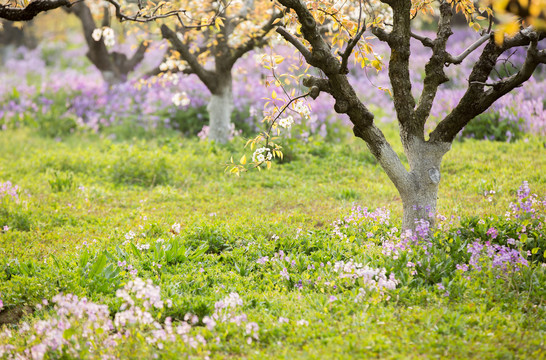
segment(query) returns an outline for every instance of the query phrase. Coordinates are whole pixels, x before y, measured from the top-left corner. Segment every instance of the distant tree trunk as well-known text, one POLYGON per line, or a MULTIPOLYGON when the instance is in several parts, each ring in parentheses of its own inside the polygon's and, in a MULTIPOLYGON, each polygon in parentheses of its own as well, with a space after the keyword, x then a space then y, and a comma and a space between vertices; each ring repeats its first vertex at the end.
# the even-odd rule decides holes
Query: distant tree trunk
POLYGON ((230 72, 227 72, 218 77, 218 84, 215 90, 212 94, 209 102, 207 108, 209 115, 210 124, 209 133, 209 139, 213 140, 220 143, 225 143, 229 141, 231 126, 231 117, 234 107, 232 88, 232 76, 230 72))
POLYGON ((32 25, 32 21, 24 24, 24 27, 15 27, 11 21, 2 21, 2 30, 0 30, 0 45, 4 46, 13 45, 17 47, 22 46, 33 49, 37 46, 37 41, 35 37, 28 31, 32 25))
MULTIPOLYGON (((65 8, 66 12, 74 13, 81 21, 85 39, 88 46, 88 51, 86 55, 89 59, 101 73, 102 76, 106 83, 111 86, 117 84, 122 83, 126 81, 130 72, 144 59, 144 55, 148 46, 143 42, 130 59, 124 54, 117 52, 109 52, 103 40, 95 41, 92 36, 93 31, 97 28, 89 7, 84 2, 80 2, 69 8, 65 8)), ((104 17, 102 26, 109 26, 109 13, 106 7, 104 13, 104 17)))

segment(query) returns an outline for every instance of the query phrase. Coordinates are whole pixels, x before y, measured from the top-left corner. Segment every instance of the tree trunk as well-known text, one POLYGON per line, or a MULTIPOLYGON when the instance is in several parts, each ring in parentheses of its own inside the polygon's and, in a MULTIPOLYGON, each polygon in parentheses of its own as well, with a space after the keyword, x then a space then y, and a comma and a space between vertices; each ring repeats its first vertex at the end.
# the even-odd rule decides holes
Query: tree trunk
MULTIPOLYGON (((141 42, 136 52, 129 58, 124 54, 116 52, 110 52, 106 46, 103 40, 95 41, 92 35, 96 27, 91 11, 85 3, 79 2, 64 10, 75 15, 79 18, 82 25, 84 37, 88 46, 87 57, 100 72, 104 80, 110 87, 127 81, 128 75, 144 58, 145 53, 148 47, 147 43, 141 42)), ((110 18, 108 8, 104 8, 103 26, 108 26, 110 18)))
POLYGON ((103 79, 109 87, 123 83, 128 79, 117 72, 104 70, 103 72, 101 69, 101 74, 103 79))
POLYGON ((430 226, 434 225, 436 212, 439 185, 441 177, 440 168, 442 159, 444 155, 450 148, 452 144, 446 143, 434 143, 426 142, 420 139, 412 138, 404 145, 410 166, 408 181, 404 186, 397 186, 401 196, 403 204, 403 229, 415 230, 418 221, 423 220, 428 222, 430 226))
POLYGON ((17 27, 13 25, 13 22, 5 20, 0 21, 0 46, 1 44, 3 49, 5 46, 12 45, 16 47, 24 46, 30 49, 33 49, 37 47, 37 39, 32 35, 34 34, 30 31, 33 24, 32 20, 24 24, 24 27, 17 27))
POLYGON ((231 115, 234 107, 232 91, 232 78, 230 72, 229 74, 219 75, 218 81, 218 85, 212 95, 207 108, 209 115, 209 139, 221 143, 225 143, 229 141, 231 130, 231 115))
POLYGON ((402 227, 405 231, 407 229, 414 230, 418 222, 421 220, 427 221, 432 226, 434 223, 436 210, 438 189, 439 183, 433 183, 435 182, 425 180, 425 182, 416 187, 415 192, 402 195, 403 207, 403 220, 402 227))

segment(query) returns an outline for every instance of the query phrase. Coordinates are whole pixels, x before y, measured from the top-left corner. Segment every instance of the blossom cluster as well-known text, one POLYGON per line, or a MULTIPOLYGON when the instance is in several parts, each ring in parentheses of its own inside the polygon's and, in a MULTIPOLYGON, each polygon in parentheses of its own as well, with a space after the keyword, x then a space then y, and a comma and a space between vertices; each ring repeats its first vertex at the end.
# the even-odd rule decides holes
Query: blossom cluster
POLYGON ((186 92, 181 92, 173 95, 172 100, 173 104, 178 107, 182 106, 183 107, 187 106, 189 105, 191 101, 186 92))
MULTIPOLYGON (((71 294, 64 295, 60 294, 52 299, 56 316, 37 321, 32 328, 27 323, 23 323, 18 330, 20 334, 32 333, 34 338, 33 345, 24 349, 22 358, 26 358, 40 360, 45 358, 47 354, 53 357, 59 357, 66 353, 69 357, 78 358, 81 352, 88 352, 92 354, 97 354, 101 352, 101 348, 115 346, 118 335, 112 334, 114 327, 109 315, 109 311, 107 305, 100 305, 90 302, 85 298, 80 298, 71 294)), ((0 345, 0 357, 4 355, 8 358, 16 358, 17 350, 14 345, 0 345)), ((9 331, 5 335, 13 337, 9 331)))
POLYGON ((297 112, 302 118, 303 119, 309 119, 311 115, 311 111, 309 107, 304 101, 300 100, 297 100, 293 105, 293 110, 297 112))
POLYGON ((288 129, 294 124, 294 119, 290 114, 289 116, 279 119, 278 124, 279 126, 283 128, 288 129))
POLYGON ((115 35, 113 29, 109 27, 104 27, 100 28, 97 28, 93 30, 92 35, 93 40, 97 42, 101 40, 102 39, 107 47, 111 47, 115 45, 115 35))
POLYGON ((181 60, 169 59, 168 59, 164 62, 163 62, 159 65, 159 69, 162 71, 176 71, 176 70, 180 71, 184 71, 186 68, 185 62, 181 60))
MULTIPOLYGON (((365 207, 364 208, 359 205, 353 206, 349 215, 342 219, 334 221, 332 225, 334 234, 338 237, 343 240, 347 239, 346 229, 350 228, 355 229, 359 232, 363 229, 365 224, 370 224, 389 225, 390 217, 390 210, 383 208, 378 208, 372 211, 365 207)), ((376 236, 373 232, 369 232, 365 235, 369 238, 376 236)), ((394 234, 399 230, 394 227, 390 229, 394 234)))
POLYGON ((270 161, 272 158, 272 153, 270 149, 266 147, 261 147, 256 150, 253 154, 252 161, 258 163, 262 163, 265 161, 270 161))
MULTIPOLYGON (((505 215, 508 220, 511 217, 518 219, 522 217, 529 217, 532 219, 536 218, 535 214, 536 212, 536 207, 541 202, 538 198, 536 194, 531 194, 530 188, 528 182, 524 181, 522 185, 518 188, 517 195, 517 203, 510 203, 510 212, 505 215)), ((546 201, 542 202, 546 204, 546 201)))

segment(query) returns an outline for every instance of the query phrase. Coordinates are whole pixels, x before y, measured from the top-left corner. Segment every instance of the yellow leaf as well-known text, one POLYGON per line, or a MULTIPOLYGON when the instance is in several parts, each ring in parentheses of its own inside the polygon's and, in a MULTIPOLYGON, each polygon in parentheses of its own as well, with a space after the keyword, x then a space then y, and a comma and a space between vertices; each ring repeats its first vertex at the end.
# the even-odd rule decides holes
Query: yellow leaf
POLYGON ((503 31, 496 31, 494 34, 495 42, 497 44, 501 46, 504 40, 504 35, 503 31))
POLYGON ((240 163, 243 165, 245 165, 247 161, 246 155, 243 155, 241 159, 240 158, 240 163))
POLYGON ((274 101, 277 97, 277 95, 276 91, 273 90, 272 94, 272 98, 274 101))

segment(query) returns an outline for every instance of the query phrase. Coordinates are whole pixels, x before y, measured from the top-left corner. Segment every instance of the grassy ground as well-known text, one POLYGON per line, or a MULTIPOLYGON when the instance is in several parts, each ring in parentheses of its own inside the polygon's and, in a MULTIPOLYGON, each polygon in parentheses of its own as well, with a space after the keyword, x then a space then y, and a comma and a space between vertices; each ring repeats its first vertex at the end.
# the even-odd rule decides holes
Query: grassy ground
MULTIPOLYGON (((332 223, 348 214, 354 203, 371 208, 386 207, 392 211, 392 222, 399 227, 402 204, 396 190, 360 141, 352 139, 340 144, 313 142, 305 146, 293 144, 286 149, 291 161, 276 165, 269 171, 246 173, 241 178, 223 174, 224 163, 243 148, 238 141, 224 147, 171 136, 155 140, 112 141, 93 136, 71 137, 59 142, 20 130, 0 133, 0 183, 8 180, 21 187, 21 203, 0 204, 0 226, 10 226, 0 236, 0 297, 4 303, 4 313, 25 307, 36 311, 24 319, 30 324, 55 312, 51 306, 37 311, 35 305, 63 290, 108 305, 113 313, 120 308, 114 292, 132 278, 126 270, 111 277, 92 279, 81 254, 87 251, 94 260, 105 250, 111 263, 127 260, 137 269, 139 277, 152 279, 173 302, 173 307, 157 315, 161 324, 167 315, 180 322, 187 311, 202 316, 214 313, 214 303, 233 291, 243 298, 242 312, 260 325, 259 342, 247 343, 247 336, 232 325, 219 326, 218 342, 196 351, 172 344, 161 350, 136 337, 117 354, 122 358, 149 353, 165 358, 179 358, 180 351, 220 358, 397 358, 545 358, 544 268, 539 265, 507 278, 485 271, 467 279, 457 273, 439 277, 449 280, 451 296, 442 296, 431 279, 422 282, 402 281, 395 291, 354 302, 357 287, 341 286, 333 290, 326 285, 296 290, 297 279, 333 276, 331 269, 311 274, 303 266, 352 259, 385 267, 379 240, 369 246, 361 236, 344 242, 332 235, 332 223), (194 251, 206 243, 206 253, 172 263, 143 250, 144 258, 124 246, 127 232, 137 233, 134 244, 155 244, 157 238, 169 239, 169 230, 174 223, 181 223, 180 242, 194 251), (299 263, 287 282, 274 265, 256 265, 256 259, 265 256, 272 258, 281 249, 299 263), (288 323, 279 323, 279 317, 290 319, 288 323), (302 318, 310 324, 295 325, 302 318)), ((504 214, 523 180, 527 180, 535 194, 546 194, 546 151, 543 139, 532 138, 512 144, 469 140, 455 143, 443 162, 439 212, 447 216, 481 217, 504 214), (494 189, 495 193, 489 202, 483 193, 494 189)), ((22 344, 23 334, 7 342, 22 344)), ((394 128, 387 135, 394 140, 394 128)))

